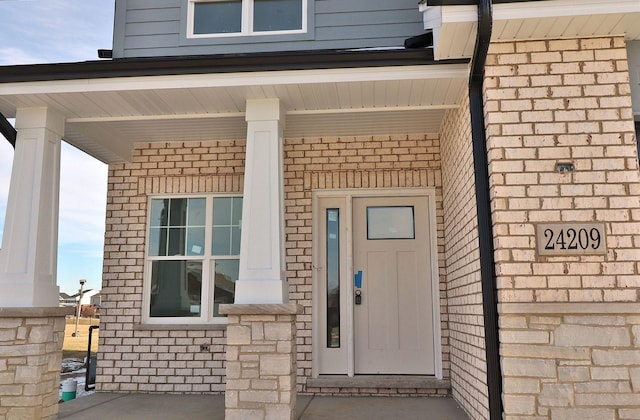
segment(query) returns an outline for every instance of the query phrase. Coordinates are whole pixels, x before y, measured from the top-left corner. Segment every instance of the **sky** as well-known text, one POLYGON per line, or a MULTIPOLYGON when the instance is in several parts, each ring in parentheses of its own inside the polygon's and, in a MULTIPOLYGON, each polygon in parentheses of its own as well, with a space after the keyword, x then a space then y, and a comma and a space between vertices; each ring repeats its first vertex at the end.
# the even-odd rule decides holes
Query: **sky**
MULTIPOLYGON (((112 43, 114 0, 0 0, 0 14, 2 21, 0 28, 0 65, 69 62, 97 60, 97 49, 111 49, 112 43)), ((61 154, 61 178, 57 281, 61 292, 75 293, 79 290, 79 279, 86 279, 85 289, 101 289, 101 284, 106 200, 107 166, 64 142, 61 154)), ((13 157, 13 148, 0 134, 0 241, 2 240, 13 157)))

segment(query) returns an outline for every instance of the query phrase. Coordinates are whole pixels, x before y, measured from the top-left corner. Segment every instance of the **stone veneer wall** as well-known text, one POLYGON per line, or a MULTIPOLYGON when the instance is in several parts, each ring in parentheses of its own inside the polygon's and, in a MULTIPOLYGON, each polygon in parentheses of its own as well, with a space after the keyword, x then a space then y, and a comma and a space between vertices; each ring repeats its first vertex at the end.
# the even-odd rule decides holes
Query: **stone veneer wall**
MULTIPOLYGON (((244 141, 210 141, 137 144, 131 163, 110 165, 109 172, 103 289, 103 302, 97 382, 99 391, 141 392, 224 392, 224 353, 225 331, 194 326, 141 326, 144 259, 148 194, 242 192, 244 167, 244 141), (212 352, 200 352, 200 344, 210 344, 212 352)), ((439 270, 444 271, 444 240, 440 164, 440 148, 438 135, 421 135, 308 138, 285 139, 284 147, 286 224, 286 258, 291 302, 302 305, 302 313, 297 316, 298 390, 307 392, 389 394, 439 393, 443 391, 410 389, 306 389, 306 379, 312 375, 312 189, 348 188, 436 187, 439 270)), ((444 278, 441 274, 441 311, 443 342, 443 364, 445 380, 449 378, 446 302, 444 278)))
POLYGON ((73 308, 0 308, 0 419, 56 419, 58 412, 60 368, 61 364, 65 325, 65 315, 73 312, 73 308))
POLYGON ((290 303, 279 305, 221 305, 220 312, 228 314, 228 327, 226 357, 227 369, 225 400, 225 420, 270 419, 294 419, 296 400, 296 315, 299 309, 298 305, 290 303))
POLYGON ((624 39, 620 37, 492 43, 486 69, 486 104, 490 175, 500 307, 501 349, 504 383, 505 419, 621 419, 640 418, 640 350, 638 306, 640 299, 640 180, 631 104, 628 67, 624 39), (536 251, 535 225, 546 222, 592 222, 604 222, 607 239, 607 255, 585 256, 539 256, 536 251), (575 172, 562 174, 555 171, 555 163, 568 161, 575 165, 575 172))
POLYGON ((442 140, 442 157, 446 268, 447 299, 449 314, 449 337, 451 360, 451 379, 453 396, 473 419, 485 419, 489 418, 486 379, 486 363, 480 269, 474 170, 471 134, 471 125, 468 94, 464 92, 460 108, 453 110, 449 110, 445 116, 440 135, 442 140))

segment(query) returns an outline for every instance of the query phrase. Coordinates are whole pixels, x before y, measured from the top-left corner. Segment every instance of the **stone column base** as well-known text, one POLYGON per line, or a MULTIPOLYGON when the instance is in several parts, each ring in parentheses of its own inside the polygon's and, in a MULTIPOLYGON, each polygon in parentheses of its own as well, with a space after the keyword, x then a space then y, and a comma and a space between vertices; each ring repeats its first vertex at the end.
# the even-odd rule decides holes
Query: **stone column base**
POLYGON ((295 304, 236 304, 220 306, 220 313, 228 315, 226 362, 225 420, 242 419, 293 419, 296 400, 296 329, 295 322, 296 314, 301 311, 301 307, 295 304))
POLYGON ((65 315, 74 313, 74 308, 0 308, 0 419, 56 419, 58 411, 59 384, 65 325, 65 315))

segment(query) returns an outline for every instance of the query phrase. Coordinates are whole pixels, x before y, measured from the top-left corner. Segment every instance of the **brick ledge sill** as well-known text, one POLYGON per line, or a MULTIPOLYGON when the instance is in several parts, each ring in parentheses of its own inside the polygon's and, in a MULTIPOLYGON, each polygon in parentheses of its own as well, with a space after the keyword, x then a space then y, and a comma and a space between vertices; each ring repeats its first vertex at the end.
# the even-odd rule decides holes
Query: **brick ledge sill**
POLYGON ((175 331, 186 330, 204 330, 223 331, 227 329, 227 323, 223 324, 133 324, 133 331, 152 331, 156 330, 161 331, 170 331, 177 330, 175 331))
POLYGON ((363 375, 351 377, 327 375, 316 378, 308 378, 306 384, 307 388, 387 388, 410 389, 450 389, 452 384, 447 380, 443 380, 428 376, 396 375, 363 375))
POLYGON ((67 315, 71 315, 75 313, 75 307, 0 307, 0 318, 30 318, 53 317, 63 317, 67 315))

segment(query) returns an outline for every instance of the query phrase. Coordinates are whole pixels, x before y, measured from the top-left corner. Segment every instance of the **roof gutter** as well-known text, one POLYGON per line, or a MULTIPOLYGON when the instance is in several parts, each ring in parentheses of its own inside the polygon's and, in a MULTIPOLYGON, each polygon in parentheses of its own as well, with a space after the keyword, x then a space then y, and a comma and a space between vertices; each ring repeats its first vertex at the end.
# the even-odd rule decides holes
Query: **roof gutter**
POLYGON ((138 58, 128 58, 70 63, 0 66, 0 83, 5 83, 126 77, 155 76, 197 74, 216 74, 242 72, 324 69, 440 64, 467 63, 466 59, 435 61, 433 57, 433 51, 429 49, 401 49, 397 50, 330 50, 240 54, 138 58))
POLYGON ((476 192, 480 262, 485 338, 485 345, 487 368, 487 381, 490 419, 495 420, 502 419, 503 408, 502 401, 502 374, 500 366, 497 299, 497 281, 496 277, 491 213, 487 151, 483 95, 485 65, 492 32, 492 0, 478 0, 478 27, 475 47, 472 59, 469 83, 469 91, 476 192))
POLYGON ((13 127, 2 113, 0 113, 0 134, 4 136, 15 149, 17 134, 17 130, 13 127))

